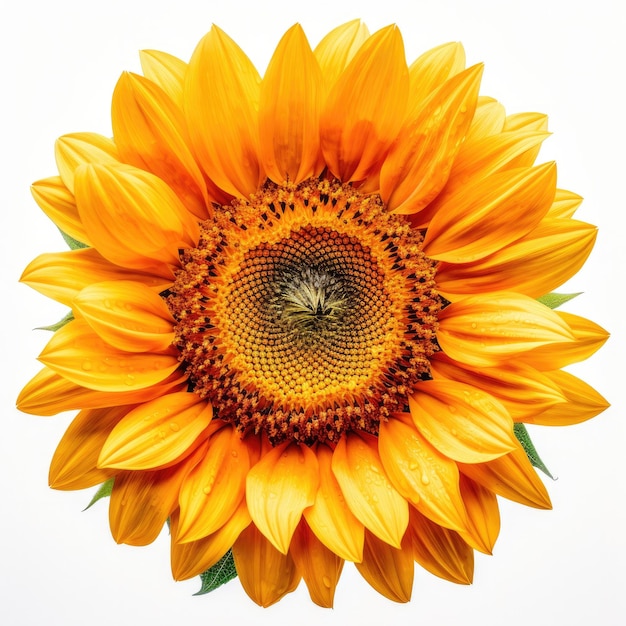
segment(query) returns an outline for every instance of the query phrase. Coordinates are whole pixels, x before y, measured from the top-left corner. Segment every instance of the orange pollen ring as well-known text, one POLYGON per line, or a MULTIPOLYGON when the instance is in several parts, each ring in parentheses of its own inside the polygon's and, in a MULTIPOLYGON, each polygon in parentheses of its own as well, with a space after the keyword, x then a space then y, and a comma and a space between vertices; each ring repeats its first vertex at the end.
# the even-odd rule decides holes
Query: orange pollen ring
POLYGON ((239 200, 217 209, 213 218, 202 223, 199 246, 181 252, 181 269, 165 298, 176 321, 176 344, 193 391, 211 402, 218 417, 234 423, 242 432, 265 432, 273 446, 288 439, 311 445, 319 441, 337 441, 342 433, 356 429, 377 435, 380 422, 394 411, 405 410, 409 393, 419 381, 430 378, 429 359, 436 350, 437 317, 443 303, 435 288, 435 263, 421 251, 422 236, 401 217, 388 214, 378 195, 366 195, 336 181, 311 179, 296 186, 267 183, 248 201, 239 200))

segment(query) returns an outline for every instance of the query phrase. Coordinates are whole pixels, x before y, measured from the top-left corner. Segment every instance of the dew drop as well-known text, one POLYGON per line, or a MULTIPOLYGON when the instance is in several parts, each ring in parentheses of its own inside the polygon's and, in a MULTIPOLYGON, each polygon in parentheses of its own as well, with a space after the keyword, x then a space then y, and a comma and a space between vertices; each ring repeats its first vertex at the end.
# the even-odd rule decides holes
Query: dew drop
POLYGON ((212 485, 205 485, 202 490, 205 495, 209 495, 212 489, 212 485))
POLYGON ((180 428, 179 424, 175 422, 171 422, 169 425, 170 429, 174 432, 178 432, 180 429, 180 428))
POLYGON ((430 483, 430 480, 427 474, 422 474, 421 479, 422 484, 427 485, 430 483))
POLYGON ((238 451, 236 450, 231 450, 231 456, 235 458, 239 457, 238 456, 238 451))
POLYGON ((417 470, 419 466, 417 462, 413 461, 412 460, 409 464, 409 468, 412 472, 413 471, 417 470))
POLYGON ((331 582, 328 576, 324 575, 322 578, 322 581, 325 587, 330 588, 331 586, 331 582))
POLYGON ((81 365, 83 370, 85 371, 89 371, 92 370, 93 366, 92 362, 88 359, 84 359, 81 365))

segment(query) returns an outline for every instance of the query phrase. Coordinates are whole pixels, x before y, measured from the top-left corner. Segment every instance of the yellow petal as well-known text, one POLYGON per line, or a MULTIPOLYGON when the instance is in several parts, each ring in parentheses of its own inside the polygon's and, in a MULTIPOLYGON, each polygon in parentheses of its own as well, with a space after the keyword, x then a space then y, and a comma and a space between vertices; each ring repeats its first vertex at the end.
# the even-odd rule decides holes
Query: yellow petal
POLYGON ((236 510, 227 522, 218 530, 212 534, 199 540, 183 543, 177 543, 179 513, 175 511, 171 516, 171 564, 174 580, 185 580, 201 574, 214 565, 230 550, 237 538, 245 528, 250 525, 251 519, 243 498, 236 510))
POLYGON ((321 147, 329 170, 343 182, 360 181, 379 169, 382 158, 399 131, 406 110, 408 91, 408 74, 400 32, 394 25, 379 31, 365 41, 330 91, 320 121, 321 147))
POLYGON ((111 430, 133 406, 120 406, 111 408, 81 411, 74 419, 65 432, 57 447, 50 465, 49 478, 49 483, 52 488, 63 490, 84 489, 104 482, 115 474, 114 470, 97 468, 97 460, 103 445, 111 430))
POLYGON ((397 549, 383 542, 370 532, 366 530, 365 539, 363 561, 356 564, 358 571, 373 588, 390 600, 403 603, 408 602, 411 598, 413 584, 414 568, 411 540, 411 536, 408 532, 402 542, 401 548, 397 549))
POLYGON ((362 560, 363 548, 364 526, 352 513, 348 507, 342 494, 341 489, 332 471, 331 465, 332 459, 332 452, 326 445, 320 445, 316 451, 318 462, 320 483, 314 504, 310 507, 305 509, 303 514, 309 526, 324 545, 340 557, 344 559, 357 562, 362 560))
POLYGON ((326 83, 329 87, 333 85, 369 36, 369 32, 366 25, 358 19, 346 23, 332 30, 321 40, 314 50, 314 54, 322 71, 326 83))
POLYGON ((524 420, 529 423, 553 426, 570 425, 580 423, 594 417, 609 407, 609 403, 596 391, 586 383, 572 374, 560 370, 555 372, 543 372, 553 383, 557 385, 566 398, 566 402, 553 406, 538 414, 524 420))
POLYGON ((156 264, 179 264, 178 249, 193 246, 198 239, 198 224, 171 189, 158 177, 131 166, 121 166, 114 168, 98 165, 88 165, 79 167, 76 173, 76 199, 81 220, 90 239, 101 254, 111 262, 121 266, 145 270, 156 264))
POLYGON ((460 532, 461 537, 471 546, 487 554, 491 554, 500 530, 500 517, 497 499, 495 493, 474 481, 461 473, 460 487, 467 514, 469 526, 469 532, 460 532))
POLYGON ((368 529, 382 540, 399 549, 408 523, 408 503, 391 484, 385 472, 380 459, 375 438, 364 435, 360 436, 355 433, 349 433, 340 440, 334 452, 332 460, 332 469, 348 506, 356 518, 368 529))
POLYGON ((466 184, 439 206, 430 223, 424 242, 424 250, 428 256, 436 260, 454 263, 466 263, 481 259, 497 251, 530 232, 546 214, 554 198, 556 181, 556 168, 553 162, 532 168, 520 168, 502 171, 466 184))
POLYGON ((119 155, 113 140, 95 133, 75 133, 62 136, 55 143, 55 153, 57 165, 62 181, 71 193, 75 193, 75 174, 78 167, 85 164, 93 163, 113 165, 119 165, 120 161, 119 155))
POLYGON ((95 334, 88 324, 82 320, 74 320, 57 331, 42 352, 38 360, 73 383, 95 390, 113 392, 131 391, 144 388, 161 382, 177 369, 179 364, 176 354, 138 353, 129 353, 112 347, 95 334))
POLYGON ((513 422, 504 406, 487 393, 478 388, 458 382, 439 380, 421 382, 409 400, 411 416, 418 430, 439 452, 454 460, 469 463, 479 463, 499 457, 514 449, 517 443, 513 431, 513 422))
POLYGON ((180 485, 191 465, 196 462, 199 455, 195 454, 181 463, 168 468, 154 471, 129 472, 123 471, 116 475, 109 505, 109 522, 112 534, 116 542, 137 546, 147 545, 155 540, 176 506, 180 485))
POLYGON ((176 538, 179 543, 198 540, 219 530, 234 513, 244 496, 246 479, 250 466, 250 461, 247 449, 241 442, 240 434, 231 424, 219 430, 210 438, 208 452, 187 476, 181 489, 179 501, 180 507, 180 518, 176 538))
POLYGON ((467 523, 466 515, 459 487, 459 473, 455 463, 440 453, 412 426, 396 418, 380 423, 379 442, 379 450, 383 466, 393 485, 410 503, 436 523, 455 530, 465 530, 467 523))
POLYGON ((412 537, 413 557, 420 565, 433 574, 449 581, 461 584, 471 584, 473 577, 474 553, 470 546, 454 531, 441 527, 411 508, 410 527, 412 537))
POLYGON ((473 116, 483 67, 478 65, 461 72, 447 81, 431 94, 415 118, 406 122, 383 164, 380 179, 380 192, 383 200, 393 212, 407 214, 419 211, 432 201, 446 183, 453 163, 473 116))
POLYGON ((458 465, 461 472, 476 482, 499 495, 528 506, 544 509, 551 509, 550 499, 545 487, 528 459, 526 453, 518 443, 517 449, 510 453, 495 460, 484 463, 467 465, 463 464, 458 465))
POLYGON ((153 292, 158 293, 171 286, 174 278, 172 273, 167 266, 162 266, 165 276, 124 268, 110 263, 93 248, 85 248, 55 253, 45 253, 35 258, 24 271, 20 280, 45 295, 68 306, 72 305, 74 299, 82 289, 93 283, 110 280, 131 280, 149 287, 153 292))
POLYGON ((268 177, 279 184, 289 181, 296 184, 305 179, 319 174, 323 166, 319 142, 319 120, 323 89, 323 81, 321 71, 300 25, 296 24, 282 38, 269 64, 261 85, 259 117, 260 155, 261 164, 268 177))
POLYGON ((414 116, 423 105, 423 101, 438 87, 453 76, 461 72, 465 67, 465 52, 461 43, 457 42, 451 42, 436 47, 426 52, 416 59, 409 67, 410 88, 409 93, 409 114, 414 116))
POLYGON ((252 63, 235 42, 214 25, 211 30, 199 43, 191 58, 186 76, 184 101, 188 128, 193 129, 190 138, 197 157, 207 176, 220 188, 233 196, 246 197, 257 189, 263 177, 258 161, 258 139, 257 118, 260 78, 252 63))
POLYGON ((597 229, 592 225, 569 219, 554 219, 546 218, 527 235, 477 262, 460 264, 442 262, 437 270, 438 291, 452 302, 463 295, 513 290, 535 298, 550 292, 570 278, 580 269, 590 254, 596 239, 597 229))
POLYGON ((235 565, 239 579, 245 591, 252 600, 263 607, 270 606, 295 589, 300 581, 300 575, 290 555, 279 552, 254 525, 250 524, 239 536, 233 545, 232 549, 235 565))
POLYGON ((324 546, 310 529, 304 520, 301 521, 291 541, 290 553, 299 572, 302 576, 307 586, 312 601, 316 604, 325 608, 332 608, 336 586, 343 568, 344 560, 324 546))
POLYGON ((87 245, 91 245, 80 218, 74 196, 63 183, 60 177, 56 176, 35 182, 31 187, 31 192, 38 205, 60 230, 77 240, 87 245))
POLYGON ((195 447, 200 437, 206 430, 212 418, 212 407, 196 394, 184 391, 170 394, 141 405, 128 413, 113 429, 102 449, 98 463, 99 467, 111 467, 132 470, 143 470, 162 467, 174 462, 195 447))
POLYGON ((501 133, 506 119, 506 114, 503 105, 494 99, 486 96, 479 96, 474 116, 466 136, 465 142, 474 142, 483 137, 495 134, 501 133))
POLYGON ((552 344, 559 347, 574 341, 574 336, 567 323, 555 312, 530 297, 510 292, 499 292, 495 294, 472 296, 450 304, 440 315, 440 325, 437 335, 438 342, 445 353, 454 360, 473 366, 497 366, 508 359, 530 353, 535 348, 552 344))
POLYGON ((46 366, 30 380, 20 393, 17 400, 18 409, 27 413, 44 416, 54 415, 64 411, 79 409, 101 408, 146 402, 175 390, 179 390, 187 387, 187 375, 182 372, 177 371, 162 381, 146 388, 114 393, 89 389, 72 382, 61 376, 46 366))
POLYGON ((187 65, 185 62, 170 54, 156 50, 142 50, 139 54, 142 69, 144 76, 160 87, 178 107, 181 111, 183 107, 183 92, 185 76, 187 65))
POLYGON ((577 194, 567 190, 557 189, 554 200, 548 212, 547 216, 551 218, 571 218, 584 199, 577 194))
MULTIPOLYGON (((504 132, 515 131, 547 131, 548 127, 548 117, 544 114, 532 112, 520 113, 507 116, 503 129, 504 132)), ((529 167, 535 162, 540 150, 540 144, 532 147, 512 160, 507 164, 507 168, 516 167, 529 167)))
POLYGON ((256 526, 280 552, 287 554, 292 536, 300 520, 303 510, 314 503, 319 483, 318 463, 314 453, 306 446, 286 443, 270 450, 262 456, 260 461, 250 469, 246 483, 246 496, 249 512, 256 526))
POLYGON ((436 356, 431 362, 431 371, 435 379, 442 378, 467 384, 487 392, 504 405, 514 421, 527 421, 531 416, 536 415, 557 404, 565 402, 565 397, 559 388, 548 376, 524 364, 510 361, 493 368, 473 367, 457 363, 438 352, 436 356))
POLYGON ((151 172, 168 184, 188 210, 201 220, 208 217, 208 196, 203 176, 188 146, 188 140, 183 113, 172 101, 160 87, 144 77, 126 72, 120 78, 114 90, 112 104, 112 122, 114 139, 121 157, 125 162, 151 172))
POLYGON ((99 282, 85 287, 73 301, 73 306, 101 338, 113 347, 131 352, 165 351, 174 341, 174 321, 163 299, 148 287, 138 282, 116 280, 118 281, 99 282))
POLYGON ((555 370, 586 359, 595 353, 608 339, 609 333, 597 324, 582 317, 567 312, 558 311, 554 312, 562 322, 567 325, 574 337, 574 341, 564 341, 538 347, 520 356, 526 362, 542 370, 555 370))

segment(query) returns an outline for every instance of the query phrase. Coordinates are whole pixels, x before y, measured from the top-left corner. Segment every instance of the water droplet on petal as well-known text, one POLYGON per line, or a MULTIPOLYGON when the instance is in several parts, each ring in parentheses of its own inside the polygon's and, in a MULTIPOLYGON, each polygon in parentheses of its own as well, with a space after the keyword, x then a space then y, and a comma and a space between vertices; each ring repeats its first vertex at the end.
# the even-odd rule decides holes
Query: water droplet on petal
POLYGON ((427 474, 422 474, 421 479, 422 484, 427 485, 430 483, 430 480, 427 474))
POLYGON ((88 371, 92 370, 93 366, 92 362, 88 359, 84 359, 81 365, 82 365, 82 368, 84 371, 88 371))
POLYGON ((170 429, 174 432, 178 432, 180 429, 180 425, 175 422, 171 422, 169 425, 170 429))
POLYGON ((322 578, 322 581, 325 587, 329 588, 331 587, 331 582, 328 576, 324 575, 322 578))

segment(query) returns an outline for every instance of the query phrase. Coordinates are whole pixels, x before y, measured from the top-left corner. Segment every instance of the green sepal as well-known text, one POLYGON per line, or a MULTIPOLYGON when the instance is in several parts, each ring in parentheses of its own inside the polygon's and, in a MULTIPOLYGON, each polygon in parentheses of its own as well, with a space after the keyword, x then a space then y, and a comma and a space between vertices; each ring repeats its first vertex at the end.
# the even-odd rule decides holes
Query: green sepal
POLYGON ((84 511, 88 509, 92 506, 99 500, 103 498, 108 497, 111 495, 114 483, 114 478, 111 478, 101 484, 98 490, 93 497, 84 511))
POLYGON ((59 230, 64 240, 71 250, 79 249, 89 247, 85 244, 75 239, 60 229, 59 230))
POLYGON ((72 311, 69 311, 62 319, 52 325, 37 327, 36 330, 44 330, 48 331, 55 332, 61 328, 74 319, 72 311))
POLYGON ((532 465, 543 472, 549 477, 554 480, 554 476, 550 472, 538 454, 532 441, 524 424, 520 423, 514 423, 514 434, 522 446, 528 458, 532 465))
POLYGON ((228 552, 214 565, 200 575, 202 585, 200 590, 193 595, 203 595, 213 591, 222 585, 237 577, 237 574, 231 549, 228 552))
POLYGON ((582 292, 567 294, 561 294, 553 292, 553 293, 546 294, 536 299, 539 301, 539 302, 547 306, 551 309, 555 309, 567 302, 571 300, 581 294, 582 292))

